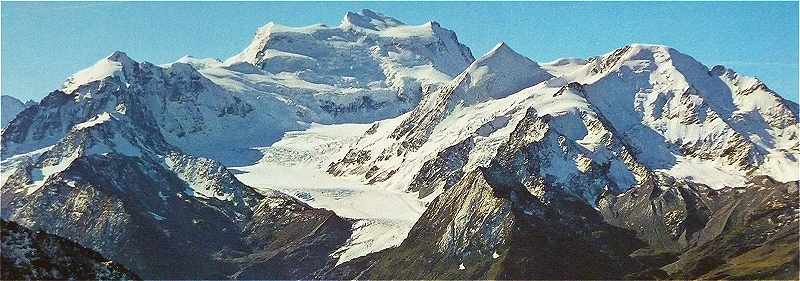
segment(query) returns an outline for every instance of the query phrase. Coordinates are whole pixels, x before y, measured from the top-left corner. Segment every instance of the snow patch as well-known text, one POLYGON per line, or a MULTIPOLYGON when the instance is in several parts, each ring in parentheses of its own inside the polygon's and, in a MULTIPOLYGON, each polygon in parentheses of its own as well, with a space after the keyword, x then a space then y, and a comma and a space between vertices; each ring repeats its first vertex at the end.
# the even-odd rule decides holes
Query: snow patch
POLYGON ((25 189, 26 195, 30 195, 41 188, 49 178, 53 175, 64 171, 71 165, 73 161, 80 156, 73 154, 72 156, 66 157, 56 164, 52 165, 45 166, 40 168, 33 168, 30 172, 32 183, 28 185, 25 189))
POLYGON ((79 123, 73 126, 73 130, 78 131, 76 130, 80 130, 98 125, 108 121, 112 119, 113 117, 108 112, 104 112, 100 114, 99 114, 85 122, 79 123))
POLYGON ((166 218, 153 212, 149 211, 147 212, 155 219, 159 221, 162 221, 166 219, 166 218))
POLYGON ((663 171, 676 178, 689 180, 705 184, 715 189, 720 189, 726 187, 733 187, 744 186, 747 180, 743 172, 737 170, 733 167, 727 167, 712 161, 706 161, 682 157, 676 161, 675 165, 668 169, 657 171, 663 171))

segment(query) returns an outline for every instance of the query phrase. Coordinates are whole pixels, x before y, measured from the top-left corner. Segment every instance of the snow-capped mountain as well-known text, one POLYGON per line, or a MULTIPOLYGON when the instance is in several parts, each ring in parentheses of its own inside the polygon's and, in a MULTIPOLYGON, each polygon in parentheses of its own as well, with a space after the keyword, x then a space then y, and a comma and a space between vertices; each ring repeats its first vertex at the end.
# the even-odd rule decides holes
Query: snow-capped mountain
MULTIPOLYGON (((547 153, 534 176, 553 179, 566 187, 574 185, 586 173, 600 169, 606 173, 609 181, 595 188, 574 191, 591 203, 606 189, 617 194, 643 181, 647 172, 663 171, 675 177, 689 179, 718 188, 743 185, 752 175, 769 175, 784 182, 800 179, 796 170, 798 150, 797 105, 780 97, 756 79, 742 76, 720 66, 709 69, 690 57, 668 47, 651 45, 631 45, 588 61, 558 62, 524 71, 503 71, 520 67, 512 63, 500 63, 500 70, 476 67, 484 61, 494 59, 499 49, 511 50, 501 45, 476 62, 440 91, 431 93, 413 110, 404 116, 375 123, 342 160, 332 165, 329 171, 335 174, 357 174, 372 182, 388 182, 391 186, 416 190, 439 190, 443 181, 453 182, 452 173, 460 174, 488 164, 502 143, 510 138, 524 138, 536 143, 535 153, 547 153), (489 78, 493 72, 509 81, 517 79, 528 83, 503 82, 504 86, 464 87, 482 83, 464 83, 475 75, 475 69, 485 69, 480 74, 489 78), (523 125, 532 127, 514 136, 515 128, 523 125), (533 125, 520 123, 525 120, 535 120, 533 125), (512 74, 534 76, 516 78, 512 74)), ((528 59, 516 59, 522 64, 528 59)), ((423 197, 434 192, 425 191, 423 197)))
POLYGON ((68 78, 63 87, 42 100, 40 107, 9 127, 3 137, 3 156, 23 153, 51 145, 63 136, 71 127, 105 111, 114 111, 118 100, 105 93, 118 90, 139 93, 134 95, 153 114, 158 126, 168 141, 193 154, 211 157, 228 164, 241 164, 258 160, 251 147, 267 145, 279 139, 285 131, 303 129, 310 123, 370 122, 399 115, 418 104, 422 88, 434 88, 450 79, 473 60, 470 50, 459 43, 454 33, 432 22, 417 26, 405 25, 394 19, 366 10, 362 14, 348 13, 338 27, 315 26, 300 28, 285 27, 270 23, 258 30, 252 43, 241 53, 223 62, 213 59, 199 59, 186 56, 173 63, 159 66, 135 61, 122 52, 116 52, 68 78), (379 25, 369 25, 369 20, 385 22, 379 25), (242 151, 252 153, 242 157, 242 151))
POLYGON ((228 67, 199 67, 200 71, 217 83, 234 92, 247 92, 253 94, 276 93, 298 105, 297 113, 303 121, 320 123, 369 122, 396 116, 407 111, 418 103, 423 89, 434 88, 455 76, 474 60, 469 49, 458 41, 454 32, 441 27, 437 22, 430 22, 420 25, 407 25, 396 19, 368 10, 357 13, 348 12, 338 26, 329 27, 321 24, 303 27, 287 27, 271 22, 258 29, 252 42, 241 52, 225 60, 222 64, 228 67), (241 74, 231 75, 230 71, 237 71, 241 74))
POLYGON ((143 278, 334 279, 438 279, 451 278, 532 279, 782 277, 798 271, 791 261, 798 220, 796 201, 800 147, 797 105, 780 97, 762 82, 721 66, 708 67, 668 46, 634 44, 588 59, 569 58, 539 64, 501 43, 477 60, 452 32, 433 22, 413 26, 369 10, 347 13, 338 26, 286 27, 272 22, 258 29, 250 45, 226 60, 186 56, 165 65, 138 62, 119 50, 68 78, 62 87, 17 115, 2 132, 2 217, 70 239, 121 263, 143 278), (731 261, 750 261, 769 256, 771 262, 746 269, 731 261))
POLYGON ((146 62, 137 62, 119 50, 68 78, 63 86, 15 118, 2 134, 3 217, 72 239, 122 263, 145 278, 310 278, 335 265, 338 250, 350 237, 352 221, 308 205, 295 198, 263 187, 258 192, 240 182, 220 162, 192 155, 212 157, 226 163, 245 164, 259 159, 253 147, 270 145, 289 129, 304 129, 312 122, 370 121, 396 115, 416 104, 422 87, 436 87, 473 60, 467 48, 457 42, 454 34, 435 23, 414 27, 368 11, 347 14, 341 26, 309 37, 270 24, 258 32, 253 44, 265 43, 262 51, 280 50, 301 54, 305 47, 317 45, 318 51, 328 54, 339 52, 338 61, 321 54, 320 63, 309 68, 277 67, 265 58, 253 61, 197 59, 187 56, 174 63, 159 66, 146 62), (283 45, 286 37, 299 36, 305 40, 292 47, 283 45), (370 102, 385 98, 388 104, 352 105, 351 100, 370 102), (366 18, 381 19, 388 23, 378 26, 365 25, 366 18), (364 58, 355 50, 374 51, 375 57, 364 58), (363 77, 351 75, 371 72, 376 65, 380 71, 363 77), (417 30, 413 37, 399 30, 417 30), (342 72, 344 64, 356 70, 342 72), (205 245, 201 250, 191 245, 205 245))
MULTIPOLYGON (((798 128, 797 105, 781 98, 757 79, 744 77, 720 66, 708 68, 686 55, 666 46, 633 44, 588 60, 560 60, 527 73, 547 72, 551 75, 541 80, 528 79, 530 87, 512 93, 495 86, 481 94, 463 95, 432 93, 407 115, 375 123, 328 172, 338 175, 356 175, 377 185, 417 192, 429 205, 400 246, 347 262, 330 273, 332 279, 435 278, 479 279, 696 278, 787 276, 798 271, 790 256, 797 253, 791 229, 797 227, 799 216, 795 213, 798 181, 798 128), (773 256, 775 263, 746 269, 724 260, 735 259, 744 262, 770 251, 788 253, 773 256), (751 221, 760 227, 744 232, 739 228, 751 221), (475 103, 475 96, 491 97, 475 103), (760 216, 771 212, 769 220, 760 216)), ((461 77, 474 76, 472 65, 450 83, 462 85, 461 77)), ((474 63, 491 58, 496 49, 474 63)))
POLYGON ((36 102, 30 101, 24 103, 18 99, 12 96, 4 95, 0 95, 0 105, 2 108, 0 109, 2 116, 0 116, 0 127, 5 128, 16 116, 16 115, 32 105, 36 102))
POLYGON ((317 90, 312 97, 328 114, 349 116, 353 110, 364 106, 377 107, 378 111, 386 111, 386 117, 401 112, 416 104, 420 97, 420 89, 447 80, 458 73, 474 60, 469 49, 458 42, 455 33, 442 27, 435 21, 416 26, 407 25, 396 19, 368 10, 358 13, 348 12, 338 26, 315 25, 296 28, 270 23, 258 29, 254 39, 242 52, 226 60, 225 64, 232 65, 249 63, 270 74, 290 73, 275 78, 294 82, 301 88, 317 90))
POLYGON ((312 276, 332 260, 327 256, 349 237, 350 223, 330 212, 313 208, 287 195, 266 191, 259 193, 238 181, 225 167, 213 160, 191 156, 166 141, 147 108, 128 92, 118 89, 105 93, 121 102, 114 112, 104 112, 84 122, 73 125, 64 137, 55 144, 33 152, 15 155, 3 161, 2 218, 47 231, 75 241, 121 263, 144 278, 174 279, 179 278, 229 278, 253 271, 252 266, 259 266, 273 275, 257 275, 263 278, 287 278, 291 276, 312 276), (282 253, 271 259, 254 258, 269 253, 282 253), (286 247, 286 243, 297 243, 304 246, 286 247), (308 248, 313 248, 316 254, 310 254, 308 248), (319 266, 301 266, 305 263, 319 266))
MULTIPOLYGON (((124 114, 133 105, 140 107, 137 112, 152 116, 154 128, 159 128, 162 134, 174 143, 185 141, 187 135, 192 136, 220 129, 219 121, 244 119, 252 110, 252 106, 233 95, 229 94, 186 64, 174 64, 166 69, 149 63, 137 63, 121 52, 115 52, 91 67, 81 71, 70 77, 65 84, 63 89, 52 92, 37 105, 24 112, 3 131, 3 157, 37 150, 54 144, 69 133, 73 127, 105 113, 117 113, 124 114)), ((237 122, 230 122, 233 127, 237 122)))

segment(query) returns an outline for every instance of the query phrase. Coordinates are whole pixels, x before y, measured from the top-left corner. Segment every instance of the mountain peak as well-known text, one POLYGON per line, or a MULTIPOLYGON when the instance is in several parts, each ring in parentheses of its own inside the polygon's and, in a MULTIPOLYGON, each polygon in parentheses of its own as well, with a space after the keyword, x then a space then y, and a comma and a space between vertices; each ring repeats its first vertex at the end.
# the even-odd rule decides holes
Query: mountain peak
POLYGON ((103 79, 107 77, 119 77, 124 80, 127 73, 131 73, 137 64, 137 62, 132 59, 125 53, 121 51, 115 51, 100 61, 98 61, 93 65, 74 74, 69 78, 65 82, 62 88, 64 92, 69 93, 75 90, 81 85, 91 82, 103 79))
POLYGON ((360 13, 352 12, 347 12, 343 18, 340 26, 344 28, 353 27, 357 27, 375 30, 381 30, 386 28, 404 25, 404 23, 392 17, 367 9, 363 9, 360 13))
POLYGON ((24 103, 20 100, 12 96, 3 93, 0 97, 0 105, 2 109, 0 112, 0 127, 5 128, 15 117, 19 113, 26 109, 31 104, 24 103))
POLYGON ((169 67, 175 63, 179 63, 191 65, 194 69, 202 69, 210 67, 214 67, 219 66, 223 64, 219 59, 213 58, 199 58, 189 55, 185 55, 174 62, 169 64, 161 65, 165 67, 169 67))
POLYGON ((121 62, 131 62, 133 61, 126 53, 122 51, 116 50, 106 57, 106 59, 110 61, 121 62))
POLYGON ((595 66, 591 70, 596 73, 603 73, 615 70, 625 64, 645 66, 650 64, 657 65, 663 65, 675 69, 685 75, 699 75, 708 71, 707 67, 692 57, 681 52, 669 46, 653 44, 643 44, 636 43, 629 44, 598 57, 591 63, 595 66))
POLYGON ((516 52, 504 42, 501 42, 484 55, 477 59, 473 64, 475 66, 483 66, 489 64, 498 64, 497 66, 505 65, 504 68, 522 64, 526 66, 534 66, 538 69, 538 64, 526 57, 516 52))
POLYGON ((675 49, 669 46, 657 44, 637 43, 633 43, 626 46, 636 50, 660 51, 667 51, 675 49))
POLYGON ((629 57, 634 59, 638 57, 652 57, 652 55, 657 53, 666 54, 676 51, 674 48, 665 45, 651 44, 633 43, 624 46, 606 54, 605 56, 616 57, 629 57))
POLYGON ((2 101, 2 103, 10 102, 19 103, 20 105, 24 103, 19 99, 15 97, 6 94, 2 94, 1 96, 0 94, 0 98, 2 101))
POLYGON ((502 41, 495 45, 492 50, 507 49, 511 50, 511 49, 507 44, 505 41, 502 41))
POLYGON ((519 54, 504 42, 501 41, 501 42, 496 45, 483 57, 507 56, 516 56, 523 57, 523 56, 519 54))
POLYGON ((537 63, 511 49, 505 42, 501 42, 490 51, 473 62, 462 74, 462 81, 467 82, 464 98, 469 99, 473 102, 481 101, 490 98, 501 98, 507 96, 525 88, 532 86, 552 77, 553 76, 541 69, 537 63))

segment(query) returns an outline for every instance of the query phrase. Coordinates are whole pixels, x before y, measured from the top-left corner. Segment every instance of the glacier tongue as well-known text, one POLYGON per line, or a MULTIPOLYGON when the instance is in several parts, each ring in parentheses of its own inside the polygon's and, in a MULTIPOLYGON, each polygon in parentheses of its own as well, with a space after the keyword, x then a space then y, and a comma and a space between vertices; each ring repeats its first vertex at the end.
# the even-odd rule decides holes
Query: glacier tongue
POLYGON ((357 220, 353 227, 353 237, 335 254, 339 257, 337 265, 357 257, 398 245, 405 237, 424 209, 424 204, 415 195, 385 188, 365 184, 356 177, 334 177, 326 172, 327 166, 345 152, 344 148, 355 142, 362 133, 370 128, 370 124, 325 125, 313 124, 310 128, 302 131, 287 132, 283 138, 269 147, 261 148, 265 156, 254 165, 239 167, 231 167, 240 181, 257 189, 282 191, 314 207, 328 209, 343 217, 357 220))

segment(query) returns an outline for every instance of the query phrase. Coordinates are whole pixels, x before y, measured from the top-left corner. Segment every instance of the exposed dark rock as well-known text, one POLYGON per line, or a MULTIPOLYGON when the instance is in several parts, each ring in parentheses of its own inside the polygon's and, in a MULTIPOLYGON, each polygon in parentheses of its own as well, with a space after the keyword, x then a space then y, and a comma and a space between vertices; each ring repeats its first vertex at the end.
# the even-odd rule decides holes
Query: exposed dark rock
POLYGON ((0 270, 0 277, 4 280, 139 280, 138 276, 118 263, 107 259, 98 253, 69 240, 40 231, 33 231, 16 223, 0 220, 0 233, 2 237, 0 253, 2 262, 0 270))
POLYGON ((440 152, 435 158, 425 162, 420 169, 420 173, 416 174, 408 189, 409 191, 418 192, 419 198, 423 198, 429 195, 435 191, 437 187, 449 187, 455 184, 464 174, 462 169, 466 164, 470 151, 474 145, 472 138, 468 138, 463 141, 440 152))

